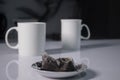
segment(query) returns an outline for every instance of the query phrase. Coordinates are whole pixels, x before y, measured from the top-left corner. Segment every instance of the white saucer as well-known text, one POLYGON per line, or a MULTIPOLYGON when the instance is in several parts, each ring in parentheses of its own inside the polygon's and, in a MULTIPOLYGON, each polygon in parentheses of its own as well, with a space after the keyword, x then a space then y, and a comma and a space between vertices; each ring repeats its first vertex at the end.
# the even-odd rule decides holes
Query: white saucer
POLYGON ((65 78, 74 76, 79 74, 84 71, 86 71, 87 67, 86 65, 82 64, 82 67, 76 71, 62 72, 57 72, 51 71, 39 70, 35 69, 36 73, 37 71, 38 73, 39 74, 46 77, 53 78, 65 78))

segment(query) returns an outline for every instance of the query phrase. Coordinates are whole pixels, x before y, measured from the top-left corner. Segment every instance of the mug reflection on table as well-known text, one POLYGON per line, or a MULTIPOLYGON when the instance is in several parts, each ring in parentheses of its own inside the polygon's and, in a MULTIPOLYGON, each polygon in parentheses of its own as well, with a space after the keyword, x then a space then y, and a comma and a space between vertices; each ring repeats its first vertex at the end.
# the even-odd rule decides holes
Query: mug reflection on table
MULTIPOLYGON (((18 60, 13 60, 8 63, 6 67, 6 75, 8 79, 9 80, 35 80, 36 77, 34 76, 37 76, 34 72, 33 68, 30 66, 35 62, 37 62, 41 60, 41 56, 33 57, 29 57, 19 56, 18 60), (11 72, 10 71, 12 70, 9 70, 11 65, 14 63, 16 63, 18 66, 18 75, 16 79, 11 76, 10 75, 11 72)), ((13 70, 11 71, 16 71, 17 70, 13 70)))

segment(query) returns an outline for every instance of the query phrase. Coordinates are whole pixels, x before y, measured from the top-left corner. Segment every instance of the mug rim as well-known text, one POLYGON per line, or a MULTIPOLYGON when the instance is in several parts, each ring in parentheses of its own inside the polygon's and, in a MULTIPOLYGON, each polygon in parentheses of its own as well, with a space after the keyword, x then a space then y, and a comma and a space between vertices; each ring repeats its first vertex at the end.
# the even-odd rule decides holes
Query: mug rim
POLYGON ((47 23, 43 22, 19 22, 16 24, 44 24, 45 25, 47 23))
POLYGON ((61 19, 61 21, 82 21, 82 19, 61 19))

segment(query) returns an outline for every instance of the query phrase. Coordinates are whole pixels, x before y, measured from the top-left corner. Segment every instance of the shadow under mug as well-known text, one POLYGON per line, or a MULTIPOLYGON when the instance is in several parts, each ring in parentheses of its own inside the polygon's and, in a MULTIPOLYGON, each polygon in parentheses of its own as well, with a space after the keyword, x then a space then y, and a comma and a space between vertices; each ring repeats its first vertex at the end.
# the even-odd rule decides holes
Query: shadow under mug
POLYGON ((80 45, 81 39, 89 39, 90 37, 90 31, 89 27, 85 24, 82 24, 82 20, 80 19, 62 19, 61 22, 61 31, 62 45, 63 49, 67 49, 76 50, 80 49, 80 45), (85 37, 81 35, 81 31, 83 28, 84 27, 85 27, 87 31, 88 35, 85 37))
POLYGON ((40 56, 42 52, 43 53, 45 50, 46 34, 46 23, 42 22, 19 22, 17 23, 18 27, 12 27, 9 29, 8 30, 6 33, 5 38, 6 45, 10 48, 14 49, 18 49, 19 55, 26 56, 40 56), (9 34, 12 30, 16 30, 18 33, 18 44, 16 46, 12 46, 9 42, 8 40, 8 36, 9 34))
MULTIPOLYGON (((6 75, 9 80, 35 80, 35 76, 36 76, 34 72, 34 69, 31 67, 33 63, 40 61, 41 61, 41 56, 36 56, 38 57, 19 57, 19 59, 17 60, 12 60, 9 62, 8 63, 6 66, 6 75), (18 70, 18 75, 16 79, 11 76, 10 77, 10 73, 11 69, 10 71, 9 69, 12 64, 14 64, 14 63, 18 65, 18 69, 17 72, 18 70)), ((15 71, 17 70, 13 70, 11 71, 15 71)))

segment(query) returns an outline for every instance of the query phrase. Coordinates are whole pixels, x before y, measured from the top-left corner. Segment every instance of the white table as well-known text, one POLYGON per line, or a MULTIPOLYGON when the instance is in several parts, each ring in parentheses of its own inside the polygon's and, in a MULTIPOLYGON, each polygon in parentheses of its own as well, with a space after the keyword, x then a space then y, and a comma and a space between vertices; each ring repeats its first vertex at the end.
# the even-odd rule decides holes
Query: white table
MULTIPOLYGON (((74 77, 70 79, 64 79, 67 80, 120 80, 120 40, 118 39, 114 39, 116 40, 92 40, 82 41, 81 47, 81 51, 80 52, 82 57, 86 57, 89 58, 90 62, 90 66, 88 70, 85 72, 87 73, 86 76, 82 77, 78 76, 80 75, 74 77)), ((6 65, 10 60, 17 59, 18 57, 18 55, 17 50, 9 49, 4 43, 0 43, 0 80, 8 80, 5 74, 5 69, 6 65)), ((54 54, 55 54, 54 49, 55 51, 60 49, 61 47, 61 43, 57 41, 48 41, 46 45, 46 49, 51 49, 54 54)), ((15 68, 12 67, 10 71, 12 71, 11 74, 12 77, 17 76, 14 74, 17 74, 17 68, 13 67, 15 68)), ((53 80, 55 79, 44 78, 46 77, 38 76, 40 77, 35 79, 38 80, 53 80)), ((33 76, 35 75, 31 76, 31 77, 35 77, 33 76)))

